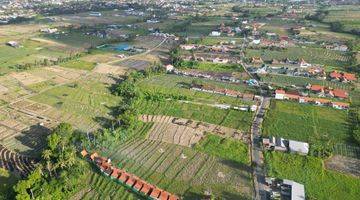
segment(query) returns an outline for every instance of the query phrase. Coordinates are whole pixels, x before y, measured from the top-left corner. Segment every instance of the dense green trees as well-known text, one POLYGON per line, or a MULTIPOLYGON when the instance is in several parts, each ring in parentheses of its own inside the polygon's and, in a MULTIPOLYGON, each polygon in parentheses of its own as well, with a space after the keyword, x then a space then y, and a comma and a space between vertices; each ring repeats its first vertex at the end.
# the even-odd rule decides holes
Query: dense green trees
POLYGON ((87 170, 85 168, 84 161, 78 158, 76 154, 76 149, 74 141, 74 131, 71 125, 66 123, 60 123, 48 137, 46 149, 42 153, 42 160, 34 171, 28 176, 26 180, 19 181, 17 185, 14 188, 16 195, 16 199, 26 200, 27 199, 66 199, 71 194, 78 190, 82 185, 81 178, 87 170))

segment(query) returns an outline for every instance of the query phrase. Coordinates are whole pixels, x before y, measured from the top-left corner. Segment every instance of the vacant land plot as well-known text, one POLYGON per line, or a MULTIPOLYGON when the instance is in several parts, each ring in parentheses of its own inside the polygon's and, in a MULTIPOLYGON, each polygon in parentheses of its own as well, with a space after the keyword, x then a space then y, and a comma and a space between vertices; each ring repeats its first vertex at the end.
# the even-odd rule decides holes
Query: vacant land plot
POLYGON ((183 197, 185 199, 196 199, 201 198, 205 190, 211 190, 218 198, 233 199, 250 199, 252 195, 252 183, 250 171, 250 167, 246 165, 226 160, 219 159, 200 152, 195 151, 189 148, 157 141, 145 140, 135 140, 123 145, 114 152, 108 154, 114 163, 118 163, 119 166, 149 182, 168 191, 183 197))
POLYGON ((339 173, 334 171, 326 170, 323 165, 323 161, 321 159, 314 157, 289 154, 278 152, 267 152, 265 155, 268 174, 269 176, 274 177, 288 179, 301 183, 305 185, 306 197, 308 199, 335 200, 339 199, 356 200, 360 194, 360 179, 355 177, 339 173))
POLYGON ((280 136, 285 138, 314 143, 319 142, 325 143, 329 141, 339 143, 348 143, 351 141, 351 137, 348 132, 347 112, 327 107, 321 107, 317 106, 300 104, 296 102, 276 101, 272 101, 268 112, 265 118, 263 126, 263 131, 264 135, 280 136))
POLYGON ((139 107, 139 111, 141 114, 160 115, 164 115, 184 118, 196 120, 228 127, 240 130, 246 132, 248 132, 250 128, 252 120, 252 113, 248 112, 239 111, 233 110, 225 110, 204 105, 199 105, 177 102, 179 101, 156 101, 158 102, 150 101, 141 101, 137 106, 139 107))
POLYGON ((295 47, 293 48, 288 48, 282 51, 258 50, 254 50, 250 49, 246 51, 246 56, 250 58, 253 57, 260 57, 264 60, 278 59, 279 60, 285 59, 287 58, 293 60, 297 60, 302 58, 311 63, 317 64, 321 64, 327 66, 338 67, 339 70, 343 69, 345 66, 349 65, 350 57, 348 54, 336 51, 318 48, 305 48, 295 47))
POLYGON ((337 156, 333 156, 326 161, 325 164, 326 168, 329 169, 341 172, 347 174, 353 175, 359 177, 360 177, 360 173, 359 169, 360 165, 360 160, 355 158, 351 158, 342 156, 335 155, 337 156))
POLYGON ((130 59, 125 59, 127 60, 117 62, 116 65, 122 67, 129 69, 143 70, 148 67, 149 67, 151 63, 147 62, 149 61, 140 60, 130 59))

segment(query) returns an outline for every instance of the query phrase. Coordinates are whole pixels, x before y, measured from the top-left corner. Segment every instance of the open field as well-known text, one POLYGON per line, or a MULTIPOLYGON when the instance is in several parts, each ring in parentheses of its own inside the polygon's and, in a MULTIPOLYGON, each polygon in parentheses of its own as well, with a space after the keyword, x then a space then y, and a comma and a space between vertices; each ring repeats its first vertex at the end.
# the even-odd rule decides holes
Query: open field
POLYGON ((187 103, 183 103, 176 101, 147 101, 143 100, 138 105, 140 114, 161 115, 166 115, 170 116, 179 117, 196 120, 228 127, 237 129, 246 132, 250 130, 252 119, 252 113, 248 112, 239 111, 233 110, 225 110, 204 105, 198 105, 187 103))
POLYGON ((263 125, 263 131, 264 135, 280 136, 285 138, 313 143, 322 142, 320 143, 332 142, 349 144, 351 140, 351 136, 348 131, 347 112, 327 107, 321 107, 317 106, 300 104, 296 102, 280 101, 271 101, 270 109, 266 115, 263 125))
POLYGON ((279 152, 267 152, 265 155, 268 175, 274 177, 289 179, 304 184, 306 193, 306 199, 316 200, 335 200, 339 199, 356 200, 360 195, 360 179, 333 171, 325 169, 322 160, 318 158, 310 156, 304 156, 279 152))
POLYGON ((121 167, 147 181, 152 184, 156 184, 159 187, 183 197, 185 199, 200 199, 206 189, 210 189, 218 197, 228 199, 249 199, 252 194, 252 184, 250 172, 250 168, 246 165, 240 163, 236 163, 229 160, 224 160, 193 150, 189 148, 157 141, 143 140, 138 139, 121 146, 114 152, 108 153, 113 162, 118 164, 121 167))
POLYGON ((281 60, 287 58, 291 60, 297 60, 303 58, 305 61, 316 64, 321 64, 327 66, 335 67, 341 71, 344 67, 349 64, 350 56, 345 53, 338 52, 336 51, 318 48, 311 48, 291 47, 293 48, 288 48, 282 51, 259 50, 255 50, 251 49, 246 50, 246 56, 250 58, 253 57, 260 57, 264 60, 269 60, 274 59, 281 60))
POLYGON ((324 80, 320 80, 313 78, 302 77, 290 76, 271 74, 266 74, 268 75, 261 75, 260 77, 261 81, 268 83, 273 84, 284 86, 289 86, 293 85, 300 86, 305 86, 308 84, 316 85, 320 85, 328 87, 341 89, 350 91, 353 87, 352 85, 345 83, 328 81, 324 80))
POLYGON ((360 29, 360 19, 359 21, 360 15, 360 6, 358 5, 352 5, 354 6, 347 5, 343 5, 345 6, 341 6, 331 7, 327 9, 329 12, 325 17, 324 22, 340 22, 344 24, 344 30, 349 31, 353 29, 358 30, 360 29))
POLYGON ((159 75, 142 81, 138 83, 141 90, 145 92, 154 93, 170 94, 179 95, 185 95, 191 99, 195 99, 202 102, 215 103, 226 103, 236 105, 240 105, 255 104, 251 101, 245 101, 238 98, 215 94, 198 91, 192 90, 189 89, 191 85, 192 81, 196 80, 203 83, 215 86, 221 88, 235 90, 245 93, 256 93, 256 89, 252 87, 248 87, 247 85, 241 83, 235 84, 215 81, 197 78, 180 76, 174 75, 159 75))

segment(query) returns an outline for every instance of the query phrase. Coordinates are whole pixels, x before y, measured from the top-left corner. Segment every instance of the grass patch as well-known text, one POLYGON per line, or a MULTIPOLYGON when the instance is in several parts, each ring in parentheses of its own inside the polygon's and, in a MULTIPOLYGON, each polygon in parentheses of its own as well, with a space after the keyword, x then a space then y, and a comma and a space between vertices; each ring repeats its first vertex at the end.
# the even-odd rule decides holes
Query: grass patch
POLYGON ((219 157, 223 159, 230 160, 240 163, 248 165, 250 164, 250 158, 249 160, 248 149, 249 151, 247 144, 244 143, 238 140, 236 140, 229 138, 223 138, 219 136, 209 134, 203 139, 195 146, 195 149, 211 155, 219 157))
POLYGON ((70 68, 82 70, 86 70, 91 71, 96 65, 96 63, 92 62, 85 61, 83 60, 77 59, 75 60, 71 60, 67 62, 60 64, 60 66, 68 68, 70 68))
POLYGON ((326 170, 323 165, 323 161, 319 158, 308 156, 303 156, 278 152, 266 152, 265 157, 268 174, 269 176, 293 180, 300 183, 304 184, 305 186, 306 199, 313 200, 319 200, 323 199, 330 200, 344 199, 351 200, 356 200, 360 195, 360 179, 346 175, 333 171, 326 170))
POLYGON ((270 111, 268 111, 263 124, 263 131, 264 135, 280 136, 285 138, 314 143, 320 142, 323 143, 329 142, 344 143, 350 143, 351 137, 348 132, 347 112, 345 111, 338 110, 328 107, 322 107, 310 105, 305 105, 293 102, 281 101, 272 101, 270 107, 270 111))

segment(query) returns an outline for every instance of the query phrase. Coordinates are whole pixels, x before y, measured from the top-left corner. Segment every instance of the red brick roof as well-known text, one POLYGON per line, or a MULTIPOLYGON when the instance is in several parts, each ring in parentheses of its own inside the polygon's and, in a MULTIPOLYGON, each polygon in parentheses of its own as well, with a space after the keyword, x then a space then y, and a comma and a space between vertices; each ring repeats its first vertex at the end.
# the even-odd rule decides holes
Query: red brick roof
POLYGON ((118 179, 123 182, 125 183, 129 177, 129 175, 128 174, 124 172, 125 173, 121 173, 121 177, 120 175, 118 179))
POLYGON ((334 71, 330 73, 330 77, 333 78, 340 78, 338 79, 342 78, 342 74, 336 71, 334 71))
POLYGON ((157 198, 160 196, 161 190, 157 189, 159 188, 153 188, 155 189, 151 192, 150 197, 157 198))
POLYGON ((135 183, 134 188, 139 191, 140 191, 143 185, 143 182, 140 180, 136 180, 136 185, 135 183))
POLYGON ((145 183, 140 192, 141 192, 147 195, 150 191, 150 190, 154 188, 150 185, 145 183))
POLYGON ((112 173, 111 176, 115 178, 118 178, 120 170, 116 168, 114 168, 112 173))
POLYGON ((356 75, 354 74, 348 73, 344 73, 343 76, 343 78, 349 81, 355 81, 356 79, 356 75))
POLYGON ((312 85, 310 89, 310 90, 319 92, 323 90, 324 90, 324 86, 318 85, 312 85))
POLYGON ((85 149, 81 151, 81 155, 84 157, 88 155, 88 153, 85 149))
POLYGON ((159 200, 168 200, 169 196, 169 193, 165 191, 162 191, 160 195, 159 200))
POLYGON ((284 90, 280 89, 279 89, 274 92, 277 94, 286 94, 286 92, 284 90))
POLYGON ((136 181, 137 180, 132 177, 130 177, 126 182, 127 185, 132 187, 135 183, 136 181))
POLYGON ((96 152, 92 154, 91 155, 90 157, 92 161, 93 160, 97 157, 98 157, 98 154, 96 152))
POLYGON ((169 198, 169 200, 179 200, 179 197, 175 196, 176 195, 171 195, 169 198))
POLYGON ((338 89, 334 89, 332 92, 335 97, 342 98, 348 98, 348 93, 344 90, 338 89))

